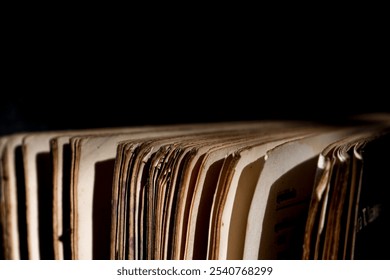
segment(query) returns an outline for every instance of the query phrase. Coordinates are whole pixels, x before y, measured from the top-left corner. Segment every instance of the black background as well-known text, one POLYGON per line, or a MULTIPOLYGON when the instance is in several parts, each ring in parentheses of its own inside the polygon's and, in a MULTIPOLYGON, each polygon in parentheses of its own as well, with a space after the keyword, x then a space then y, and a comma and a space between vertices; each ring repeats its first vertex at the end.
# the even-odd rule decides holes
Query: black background
POLYGON ((18 94, 1 100, 0 111, 0 131, 2 135, 20 131, 30 131, 64 129, 76 129, 102 127, 108 127, 176 123, 233 121, 240 120, 285 119, 298 119, 336 123, 356 114, 379 112, 389 112, 385 96, 379 97, 369 89, 359 94, 347 94, 341 97, 336 94, 317 91, 313 88, 312 92, 298 93, 288 89, 278 92, 258 89, 251 91, 246 87, 237 86, 232 89, 224 85, 222 92, 203 90, 204 85, 198 90, 188 90, 184 87, 180 90, 172 91, 168 88, 156 88, 148 92, 130 88, 120 93, 114 88, 107 87, 102 90, 87 94, 68 91, 56 91, 56 88, 44 94, 37 94, 32 91, 30 95, 18 94))
POLYGON ((12 31, 6 41, 3 63, 2 87, 0 97, 0 135, 23 131, 71 129, 177 123, 275 119, 299 119, 337 123, 356 114, 379 112, 390 112, 388 97, 390 91, 387 72, 388 58, 385 36, 376 28, 357 27, 345 30, 340 27, 323 26, 313 31, 305 24, 294 26, 283 25, 274 29, 229 25, 216 28, 220 25, 198 27, 193 25, 189 31, 175 22, 167 29, 157 26, 149 26, 148 32, 137 32, 137 28, 122 33, 113 29, 95 27, 87 30, 74 26, 52 30, 46 22, 39 28, 23 24, 16 32, 12 31))
POLYGON ((111 72, 109 78, 102 74, 97 77, 82 78, 75 80, 46 76, 37 81, 26 76, 30 82, 17 80, 13 90, 5 90, 0 101, 0 134, 3 135, 21 131, 34 131, 66 129, 74 129, 179 123, 212 122, 246 120, 283 119, 295 119, 339 123, 353 115, 377 112, 390 112, 387 99, 388 86, 382 81, 374 83, 373 78, 369 79, 363 75, 343 80, 333 80, 309 78, 296 80, 296 76, 280 75, 262 78, 260 72, 258 77, 249 71, 242 73, 236 71, 204 78, 198 76, 190 77, 177 73, 172 77, 146 74, 141 78, 131 77, 118 80, 111 72), (21 88, 17 83, 24 83, 21 88))

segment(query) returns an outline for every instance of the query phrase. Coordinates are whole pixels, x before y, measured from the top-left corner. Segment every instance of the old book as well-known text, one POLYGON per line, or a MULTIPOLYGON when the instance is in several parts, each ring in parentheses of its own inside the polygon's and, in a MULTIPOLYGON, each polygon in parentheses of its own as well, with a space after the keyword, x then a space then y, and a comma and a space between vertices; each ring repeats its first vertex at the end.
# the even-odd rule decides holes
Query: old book
POLYGON ((234 259, 389 259, 388 223, 389 215, 388 188, 390 115, 372 115, 355 117, 338 125, 307 121, 269 120, 230 122, 176 124, 55 131, 23 132, 0 136, 0 259, 22 259, 91 260, 95 259, 144 260, 162 259, 183 260, 207 259, 211 260, 234 259))

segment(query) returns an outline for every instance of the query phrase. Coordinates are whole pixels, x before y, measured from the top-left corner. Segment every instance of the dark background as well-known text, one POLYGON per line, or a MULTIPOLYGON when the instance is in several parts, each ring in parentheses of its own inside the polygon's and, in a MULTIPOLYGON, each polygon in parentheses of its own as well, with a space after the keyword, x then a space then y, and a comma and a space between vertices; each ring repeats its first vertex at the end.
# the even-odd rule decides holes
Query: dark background
POLYGON ((247 63, 232 65, 226 68, 220 65, 210 68, 208 64, 201 65, 189 62, 180 69, 166 69, 162 67, 155 71, 144 71, 133 69, 124 74, 121 69, 109 71, 102 66, 95 69, 90 65, 84 68, 75 66, 56 72, 59 66, 42 70, 30 68, 22 74, 11 75, 10 87, 3 87, 0 99, 0 135, 21 131, 27 131, 92 128, 175 123, 235 121, 239 120, 292 119, 339 123, 353 115, 377 112, 390 112, 388 99, 389 89, 388 82, 383 73, 370 67, 361 67, 354 70, 350 67, 341 70, 336 67, 329 68, 327 74, 323 71, 319 74, 313 69, 298 69, 298 63, 286 71, 270 71, 265 67, 260 70, 243 68, 247 63))
POLYGON ((263 86, 252 81, 250 85, 240 82, 233 85, 227 81, 221 81, 212 83, 192 80, 185 83, 178 89, 171 89, 176 85, 170 84, 162 85, 147 89, 141 89, 142 85, 121 89, 116 86, 111 86, 84 85, 85 90, 78 90, 76 84, 65 90, 55 85, 49 91, 39 92, 39 86, 24 89, 27 93, 11 93, 0 100, 0 135, 21 131, 32 131, 66 129, 77 129, 103 127, 110 127, 175 123, 235 121, 242 120, 285 119, 290 120, 294 119, 336 123, 341 123, 346 119, 357 114, 380 112, 389 112, 387 98, 385 93, 378 92, 378 88, 374 86, 367 86, 356 91, 357 86, 351 86, 350 91, 340 91, 332 87, 327 91, 321 90, 321 84, 313 84, 310 90, 300 91, 300 85, 293 85, 279 89, 271 89, 272 85, 263 86), (192 88, 193 82, 198 84, 192 88))
POLYGON ((153 25, 141 29, 136 26, 128 30, 85 25, 69 26, 67 21, 52 28, 48 22, 37 22, 33 25, 21 25, 8 30, 4 46, 2 86, 0 96, 0 135, 21 131, 92 128, 175 123, 276 119, 299 119, 325 122, 340 123, 356 114, 379 112, 390 112, 388 97, 390 91, 388 73, 388 43, 380 28, 380 20, 353 26, 349 24, 330 26, 327 21, 312 28, 309 23, 297 21, 293 24, 276 26, 258 25, 255 19, 248 18, 240 24, 229 21, 202 26, 190 21, 185 27, 174 21, 161 26, 153 25))

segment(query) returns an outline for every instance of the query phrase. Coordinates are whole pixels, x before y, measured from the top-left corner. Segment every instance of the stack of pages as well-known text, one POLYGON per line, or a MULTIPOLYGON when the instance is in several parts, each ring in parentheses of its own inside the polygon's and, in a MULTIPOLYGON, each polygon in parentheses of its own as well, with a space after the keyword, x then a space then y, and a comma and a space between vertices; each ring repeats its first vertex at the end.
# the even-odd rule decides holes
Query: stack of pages
POLYGON ((331 125, 317 122, 273 120, 141 126, 130 127, 38 132, 22 132, 0 136, 0 259, 29 259, 82 260, 105 259, 138 260, 309 259, 381 259, 390 257, 390 115, 370 115, 357 117, 347 124, 331 125))

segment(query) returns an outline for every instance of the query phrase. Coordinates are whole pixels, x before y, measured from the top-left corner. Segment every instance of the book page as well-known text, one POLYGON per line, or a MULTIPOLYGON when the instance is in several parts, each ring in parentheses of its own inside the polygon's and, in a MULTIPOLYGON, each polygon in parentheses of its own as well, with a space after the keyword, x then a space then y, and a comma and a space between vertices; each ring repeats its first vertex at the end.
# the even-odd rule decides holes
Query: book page
POLYGON ((55 137, 50 140, 50 146, 52 163, 53 195, 52 207, 53 211, 52 215, 53 231, 53 249, 54 259, 59 260, 70 259, 70 242, 69 238, 70 228, 68 214, 70 210, 69 192, 70 180, 70 149, 69 142, 70 136, 65 136, 55 137))
POLYGON ((362 179, 363 170, 363 166, 362 149, 365 145, 363 143, 359 143, 354 146, 353 153, 353 168, 351 192, 349 199, 349 204, 347 226, 345 234, 346 236, 346 241, 344 247, 344 252, 343 259, 354 259, 354 252, 356 237, 356 233, 358 218, 358 210, 362 179))
MULTIPOLYGON (((231 176, 229 176, 234 169, 240 158, 239 154, 233 153, 226 157, 223 162, 218 180, 215 191, 211 211, 209 230, 207 250, 207 259, 212 260, 216 260, 220 258, 219 254, 220 248, 220 241, 221 223, 222 217, 223 205, 226 199, 227 188, 224 186, 228 186, 231 180, 231 176)), ((261 162, 260 164, 260 170, 261 168, 261 162)))
POLYGON ((29 259, 37 260, 38 259, 54 259, 54 255, 53 242, 46 242, 53 239, 52 212, 52 199, 53 195, 52 176, 52 168, 50 156, 50 139, 66 132, 53 132, 43 133, 29 133, 23 140, 23 156, 26 191, 26 207, 28 250, 29 259))
POLYGON ((128 208, 129 196, 129 184, 130 170, 133 168, 135 153, 140 144, 132 142, 131 143, 123 142, 118 145, 115 160, 112 190, 112 198, 111 231, 110 238, 111 242, 110 249, 110 259, 126 259, 128 252, 130 246, 127 246, 127 241, 128 237, 126 234, 128 231, 127 224, 129 212, 128 208))
POLYGON ((303 247, 303 259, 333 258, 334 259, 351 259, 353 250, 353 240, 356 224, 356 211, 362 167, 362 159, 360 152, 362 145, 376 131, 377 127, 366 127, 352 132, 347 136, 340 140, 332 143, 321 152, 317 166, 316 176, 307 219, 303 247), (340 235, 341 230, 345 232, 344 236, 340 235), (339 251, 339 247, 344 248, 339 251))
POLYGON ((313 190, 311 200, 309 206, 305 229, 303 244, 303 259, 312 259, 310 258, 318 259, 319 252, 320 238, 322 231, 324 222, 324 218, 326 215, 326 210, 329 191, 329 186, 332 179, 333 167, 332 161, 334 160, 332 156, 337 142, 331 144, 327 147, 319 154, 317 163, 316 172, 313 185, 313 190))
POLYGON ((2 182, 3 174, 3 166, 1 160, 1 159, 3 152, 3 148, 6 141, 7 136, 1 136, 0 139, 0 260, 4 260, 5 258, 5 243, 6 245, 4 232, 5 226, 5 220, 6 218, 5 211, 4 190, 2 182))
POLYGON ((354 259, 369 260, 385 260, 390 258, 390 241, 389 237, 390 233, 388 223, 390 216, 389 205, 390 188, 386 187, 390 185, 388 160, 390 156, 390 147, 389 149, 390 134, 388 130, 373 136, 376 136, 366 143, 361 153, 363 160, 363 164, 362 177, 358 202, 357 217, 357 224, 353 256, 354 259))
POLYGON ((218 222, 209 226, 214 228, 218 237, 213 240, 219 244, 213 244, 213 246, 219 249, 214 251, 215 259, 242 259, 243 250, 245 238, 246 223, 249 210, 250 202, 252 199, 254 190, 264 162, 264 157, 267 151, 285 142, 294 138, 301 137, 300 135, 305 133, 305 130, 295 130, 291 133, 276 133, 256 143, 244 147, 234 153, 234 157, 238 157, 230 167, 224 176, 229 177, 222 186, 223 190, 218 190, 214 196, 215 204, 213 207, 218 212, 213 215, 218 216, 218 222))
POLYGON ((339 241, 338 235, 340 231, 340 217, 342 213, 346 192, 348 186, 349 172, 351 164, 350 158, 348 154, 342 154, 342 147, 338 147, 335 151, 335 158, 333 170, 335 175, 332 184, 332 188, 329 199, 329 205, 327 219, 325 229, 324 243, 323 247, 324 247, 322 259, 338 259, 337 255, 338 251, 339 241))
POLYGON ((337 130, 319 133, 294 141, 290 141, 271 150, 267 153, 265 162, 256 187, 249 211, 243 258, 248 259, 272 259, 301 258, 300 248, 303 241, 298 239, 303 235, 304 226, 306 219, 307 210, 312 192, 313 183, 316 170, 317 159, 321 151, 328 145, 346 135, 348 131, 341 129, 337 130), (293 246, 298 246, 294 250, 293 246))
POLYGON ((4 255, 6 259, 11 259, 15 260, 28 258, 27 253, 26 219, 25 198, 25 185, 23 173, 22 146, 23 138, 27 135, 23 133, 17 133, 6 138, 3 144, 2 157, 1 155, 2 175, 1 179, 2 197, 2 208, 4 212, 2 213, 4 242, 4 255))
POLYGON ((244 140, 240 139, 235 142, 230 141, 221 146, 210 149, 205 156, 201 164, 195 185, 189 215, 189 220, 187 230, 186 250, 185 259, 206 259, 208 239, 209 225, 212 203, 219 175, 222 169, 224 158, 230 154, 236 152, 241 146, 239 145, 248 145, 248 140, 244 140))
POLYGON ((196 146, 184 155, 182 166, 181 177, 176 186, 177 198, 177 202, 174 209, 174 218, 172 222, 172 232, 171 258, 175 260, 184 259, 188 219, 193 191, 193 183, 198 174, 200 163, 205 154, 210 148, 210 146, 206 144, 202 145, 196 146))

